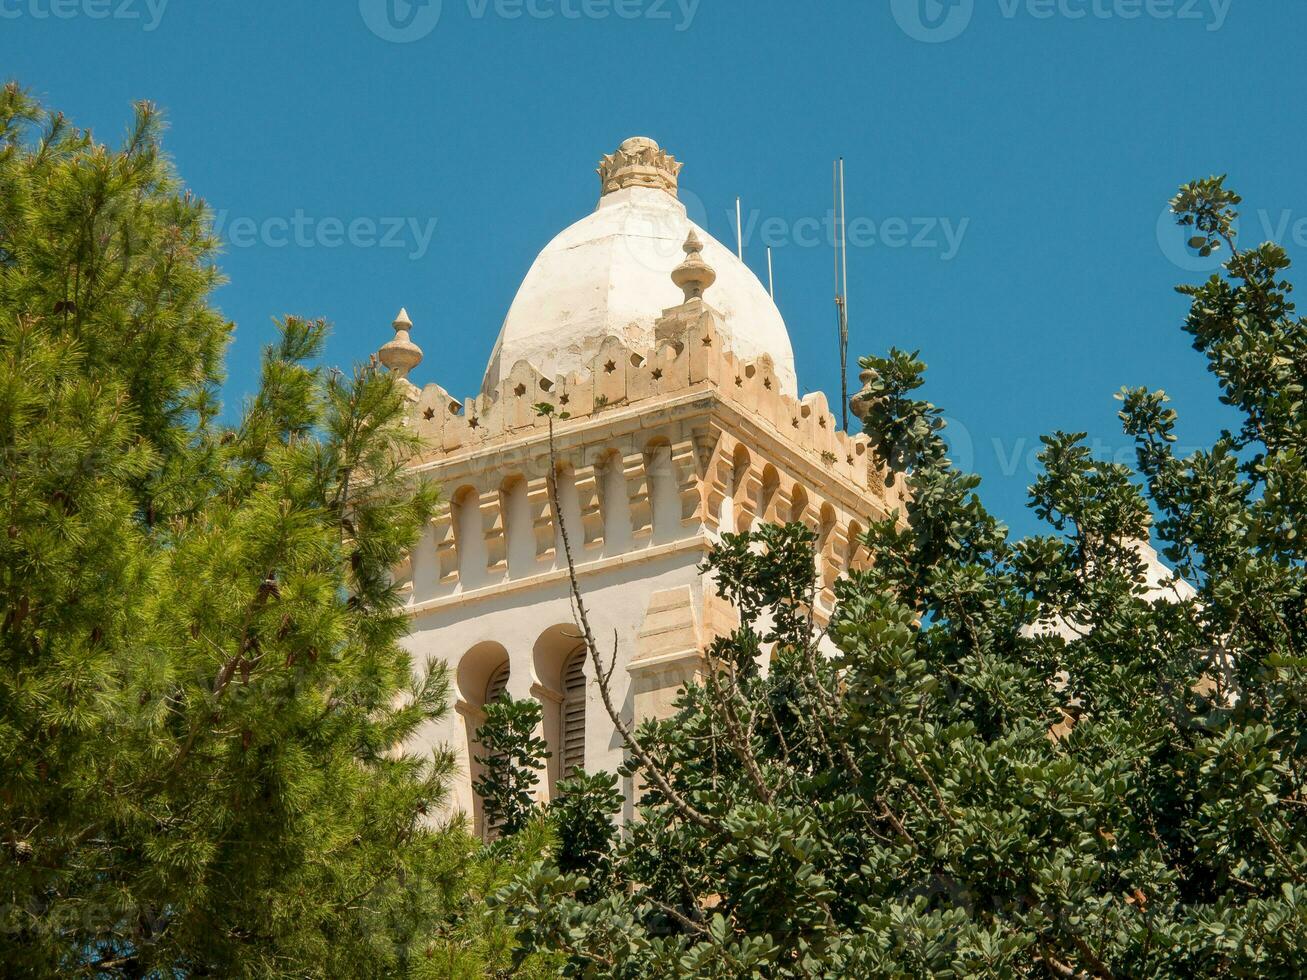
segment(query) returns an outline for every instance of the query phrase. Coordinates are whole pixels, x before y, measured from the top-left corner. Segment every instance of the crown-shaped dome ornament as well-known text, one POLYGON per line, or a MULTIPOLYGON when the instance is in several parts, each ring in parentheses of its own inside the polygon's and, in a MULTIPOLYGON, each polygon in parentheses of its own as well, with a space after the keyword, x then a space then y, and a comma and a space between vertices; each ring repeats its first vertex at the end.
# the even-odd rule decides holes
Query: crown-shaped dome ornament
POLYGON ((630 187, 649 187, 665 191, 673 197, 677 197, 678 177, 683 165, 670 154, 660 148, 654 140, 644 137, 633 137, 624 141, 615 153, 603 157, 597 171, 601 179, 601 196, 630 187))
POLYGON ((688 303, 695 299, 701 299, 705 290, 709 288, 717 279, 716 271, 704 261, 701 254, 703 245, 694 229, 691 229, 683 248, 687 258, 671 272, 672 281, 684 292, 684 301, 688 303))

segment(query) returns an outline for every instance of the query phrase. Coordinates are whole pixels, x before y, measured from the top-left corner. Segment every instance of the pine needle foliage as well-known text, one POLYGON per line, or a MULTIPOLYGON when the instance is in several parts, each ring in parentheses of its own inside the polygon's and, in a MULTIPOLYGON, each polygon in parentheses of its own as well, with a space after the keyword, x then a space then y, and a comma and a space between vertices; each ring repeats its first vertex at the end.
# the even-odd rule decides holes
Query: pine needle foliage
POLYGON ((217 246, 205 204, 182 189, 160 147, 160 113, 142 104, 122 145, 109 149, 11 84, 0 93, 0 793, 0 973, 10 976, 478 976, 492 969, 494 925, 480 916, 477 935, 464 931, 471 885, 502 881, 461 826, 437 822, 454 764, 445 752, 418 758, 397 748, 446 710, 447 676, 439 666, 415 670, 400 642, 407 631, 391 576, 431 515, 435 491, 404 472, 416 443, 396 381, 369 365, 347 375, 318 368, 326 324, 290 317, 263 356, 260 384, 233 426, 221 424, 216 394, 231 327, 212 306, 217 246))

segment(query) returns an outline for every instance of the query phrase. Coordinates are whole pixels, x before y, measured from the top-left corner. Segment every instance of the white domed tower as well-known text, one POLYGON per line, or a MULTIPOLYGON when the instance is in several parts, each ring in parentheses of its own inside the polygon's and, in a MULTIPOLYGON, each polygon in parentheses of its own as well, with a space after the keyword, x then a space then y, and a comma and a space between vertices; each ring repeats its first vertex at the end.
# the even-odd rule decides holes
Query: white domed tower
MULTIPOLYGON (((736 625, 735 615, 698 568, 717 535, 765 521, 806 521, 819 534, 820 613, 830 610, 832 582, 859 559, 859 531, 894 508, 865 438, 836 431, 836 415, 820 392, 799 399, 792 348, 783 320, 765 288, 735 254, 690 220, 676 195, 682 165, 650 139, 633 137, 600 163, 601 195, 597 210, 559 234, 536 258, 509 309, 477 397, 457 401, 437 384, 411 388, 415 423, 426 444, 416 470, 442 487, 444 504, 401 575, 414 628, 409 643, 417 663, 438 657, 451 667, 455 712, 421 737, 456 749, 464 764, 455 800, 485 830, 472 787, 481 753, 473 734, 484 719, 484 704, 503 694, 540 700, 552 757, 539 791, 546 800, 571 769, 615 770, 625 758, 621 738, 606 711, 574 623, 560 523, 568 534, 593 627, 616 662, 609 680, 614 703, 628 722, 666 713, 681 685, 700 670, 707 643, 736 625), (534 407, 545 401, 560 415, 551 459, 547 424, 534 407), (551 505, 547 478, 552 468, 558 480, 559 515, 551 505)), ((421 358, 403 314, 379 359, 406 379, 421 358)))
POLYGON ((559 234, 537 257, 517 293, 492 353, 484 384, 489 391, 520 361, 527 361, 548 376, 585 370, 596 347, 605 337, 615 337, 637 351, 654 345, 656 320, 682 298, 670 275, 683 258, 682 245, 693 232, 703 244, 702 259, 717 272, 710 303, 721 316, 724 346, 744 361, 770 355, 779 389, 792 396, 798 394, 793 352, 785 324, 766 288, 735 254, 690 220, 677 194, 681 164, 649 138, 630 138, 599 166, 603 194, 595 211, 559 234))

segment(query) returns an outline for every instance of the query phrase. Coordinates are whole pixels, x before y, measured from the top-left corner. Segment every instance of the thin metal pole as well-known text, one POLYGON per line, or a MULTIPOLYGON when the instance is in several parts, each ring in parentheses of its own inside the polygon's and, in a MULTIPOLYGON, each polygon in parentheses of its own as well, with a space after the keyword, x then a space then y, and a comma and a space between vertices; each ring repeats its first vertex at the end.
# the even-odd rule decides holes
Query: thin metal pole
POLYGON ((845 204, 844 158, 839 158, 839 186, 841 253, 842 259, 841 282, 841 357, 842 415, 844 431, 848 432, 848 314, 847 285, 847 216, 845 204))
POLYGON ((840 285, 840 265, 838 223, 839 219, 838 204, 838 162, 834 161, 832 165, 832 241, 834 265, 834 298, 837 320, 837 351, 841 344, 841 336, 842 320, 841 307, 842 303, 840 285))
MULTIPOLYGON (((840 264, 838 224, 839 220, 838 199, 838 162, 833 162, 833 170, 832 185, 833 189, 832 228, 832 243, 834 251, 834 275, 837 310, 840 303, 841 290, 840 283, 840 264)), ((839 322, 837 319, 837 331, 839 322)))

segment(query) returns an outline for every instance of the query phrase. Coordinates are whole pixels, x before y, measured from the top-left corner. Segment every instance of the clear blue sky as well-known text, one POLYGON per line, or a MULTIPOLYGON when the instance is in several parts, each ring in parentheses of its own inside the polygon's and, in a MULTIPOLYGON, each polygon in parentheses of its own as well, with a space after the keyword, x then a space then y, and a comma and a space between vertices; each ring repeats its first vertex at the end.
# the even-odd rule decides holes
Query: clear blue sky
POLYGON ((810 227, 829 210, 831 159, 847 157, 849 222, 862 219, 849 259, 852 352, 919 347, 931 368, 928 395, 949 410, 959 461, 984 475, 987 502, 1019 532, 1035 527, 1023 503, 1039 434, 1057 428, 1089 431, 1106 455, 1124 450, 1111 394, 1125 383, 1167 388, 1177 400, 1184 440, 1206 440, 1227 421, 1202 362, 1179 328, 1186 306, 1171 287, 1193 276, 1178 237, 1159 242, 1158 216, 1181 180, 1226 171, 1245 199, 1244 238, 1278 238, 1298 258, 1307 244, 1307 192, 1303 175, 1305 4, 1300 0, 952 0, 476 0, 445 0, 411 8, 405 0, 0 0, 0 75, 16 79, 104 139, 118 139, 138 98, 160 102, 172 122, 167 144, 186 183, 222 213, 230 237, 219 304, 239 328, 229 362, 228 401, 248 394, 275 315, 324 315, 336 325, 328 357, 338 364, 363 359, 387 338, 392 315, 406 305, 427 358, 414 378, 472 394, 516 287, 540 247, 596 203, 595 161, 630 134, 651 135, 687 163, 681 182, 717 237, 731 242, 735 195, 755 222, 745 258, 765 277, 765 241, 774 243, 779 303, 795 342, 801 388, 838 393, 830 251, 810 227))

